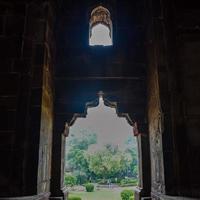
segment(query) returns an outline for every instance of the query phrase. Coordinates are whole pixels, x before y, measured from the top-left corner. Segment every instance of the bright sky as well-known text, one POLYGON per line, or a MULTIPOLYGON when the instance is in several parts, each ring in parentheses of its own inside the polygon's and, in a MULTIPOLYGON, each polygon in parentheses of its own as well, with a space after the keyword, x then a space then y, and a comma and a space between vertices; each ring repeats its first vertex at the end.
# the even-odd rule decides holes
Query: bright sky
POLYGON ((120 118, 117 116, 116 109, 105 106, 102 98, 100 98, 98 107, 88 108, 88 113, 86 118, 77 118, 74 124, 70 129, 70 132, 73 128, 74 130, 73 132, 78 129, 86 129, 93 130, 97 135, 98 139, 98 143, 99 143, 101 147, 106 144, 110 144, 119 145, 119 147, 123 148, 125 142, 129 136, 133 136, 133 130, 132 126, 130 126, 125 118, 120 118))
POLYGON ((98 24, 92 28, 92 34, 90 40, 90 46, 99 45, 108 46, 112 45, 112 41, 110 35, 109 36, 110 31, 108 27, 102 24, 98 24))

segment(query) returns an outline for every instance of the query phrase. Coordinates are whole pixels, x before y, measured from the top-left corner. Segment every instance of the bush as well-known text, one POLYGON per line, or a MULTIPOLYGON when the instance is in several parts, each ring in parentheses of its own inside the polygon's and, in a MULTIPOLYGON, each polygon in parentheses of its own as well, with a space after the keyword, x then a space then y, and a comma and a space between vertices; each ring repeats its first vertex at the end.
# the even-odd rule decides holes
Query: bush
POLYGON ((134 196, 130 196, 129 199, 130 200, 134 200, 134 196))
POLYGON ((77 180, 76 177, 72 176, 74 175, 65 174, 65 178, 64 181, 66 186, 68 186, 72 187, 76 184, 77 180))
POLYGON ((121 178, 111 178, 111 182, 114 183, 115 183, 119 184, 121 180, 121 178))
POLYGON ((72 197, 68 197, 68 200, 82 200, 81 197, 75 196, 70 196, 72 197))
POLYGON ((76 178, 77 180, 76 184, 77 183, 81 185, 84 184, 88 182, 88 178, 87 175, 83 172, 80 173, 80 171, 75 170, 74 169, 73 174, 76 178))
POLYGON ((93 192, 94 190, 94 185, 90 183, 87 183, 85 186, 87 192, 93 192))
POLYGON ((125 186, 136 186, 138 184, 138 180, 137 179, 125 178, 127 179, 122 179, 120 182, 120 186, 124 187, 125 186))
POLYGON ((121 192, 121 196, 122 200, 129 200, 131 196, 135 195, 134 194, 132 190, 124 190, 121 192))
POLYGON ((107 185, 107 180, 105 179, 99 179, 98 178, 97 183, 103 185, 107 185))

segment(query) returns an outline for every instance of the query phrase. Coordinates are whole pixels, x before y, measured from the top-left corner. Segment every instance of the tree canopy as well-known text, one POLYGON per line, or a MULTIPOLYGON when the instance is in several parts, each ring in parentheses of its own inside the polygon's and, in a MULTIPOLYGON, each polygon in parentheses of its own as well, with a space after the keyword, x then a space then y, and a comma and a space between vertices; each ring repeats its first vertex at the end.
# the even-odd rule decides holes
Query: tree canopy
POLYGON ((126 142, 126 148, 122 150, 118 145, 109 144, 102 146, 98 151, 94 151, 98 145, 98 139, 96 133, 89 130, 79 130, 79 135, 74 132, 68 137, 67 142, 67 146, 68 150, 66 156, 66 171, 71 171, 76 178, 78 183, 82 184, 88 180, 95 179, 99 178, 99 179, 122 178, 127 176, 137 178, 138 171, 137 162, 137 146, 134 138, 132 137, 127 138, 126 142))

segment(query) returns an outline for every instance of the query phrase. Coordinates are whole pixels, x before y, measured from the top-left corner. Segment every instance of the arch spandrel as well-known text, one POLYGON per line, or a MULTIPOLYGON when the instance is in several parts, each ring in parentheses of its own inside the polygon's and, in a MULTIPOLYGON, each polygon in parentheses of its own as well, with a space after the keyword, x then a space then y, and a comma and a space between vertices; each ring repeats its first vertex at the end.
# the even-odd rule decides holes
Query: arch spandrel
POLYGON ((95 101, 84 102, 86 103, 81 105, 86 105, 81 109, 83 112, 76 113, 78 112, 74 112, 74 114, 68 115, 68 118, 66 119, 65 128, 63 134, 66 136, 68 136, 69 132, 69 127, 73 125, 75 122, 77 118, 86 118, 88 108, 93 108, 98 106, 99 104, 100 98, 102 98, 105 106, 113 108, 115 108, 117 116, 125 118, 129 124, 130 125, 133 127, 133 135, 136 136, 137 136, 142 133, 142 134, 146 133, 146 129, 144 127, 144 123, 137 122, 135 118, 134 120, 134 114, 132 113, 125 112, 121 112, 121 110, 124 110, 117 101, 110 101, 109 99, 109 95, 107 95, 104 93, 100 91, 96 96, 97 97, 93 100, 95 101))
POLYGON ((100 23, 105 25, 106 26, 110 29, 110 33, 112 30, 112 22, 110 13, 108 9, 102 6, 98 6, 92 10, 90 20, 90 29, 91 29, 96 25, 100 23))

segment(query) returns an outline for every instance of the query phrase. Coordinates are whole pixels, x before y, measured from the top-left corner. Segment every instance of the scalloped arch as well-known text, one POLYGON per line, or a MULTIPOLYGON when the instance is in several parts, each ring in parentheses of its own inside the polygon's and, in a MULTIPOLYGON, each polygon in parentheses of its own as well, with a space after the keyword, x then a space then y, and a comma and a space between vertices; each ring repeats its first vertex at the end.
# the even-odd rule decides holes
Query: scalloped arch
POLYGON ((69 126, 72 126, 78 117, 79 118, 86 118, 87 114, 88 107, 89 108, 90 108, 98 106, 99 102, 99 99, 102 98, 104 102, 105 106, 112 107, 110 108, 115 108, 116 110, 117 115, 118 117, 122 117, 126 118, 127 122, 132 126, 134 126, 135 122, 135 121, 131 119, 128 113, 121 113, 118 111, 118 107, 117 102, 112 102, 110 101, 106 98, 105 97, 103 92, 101 91, 97 93, 98 97, 93 101, 89 102, 86 103, 84 113, 74 113, 74 114, 69 124, 69 126))

